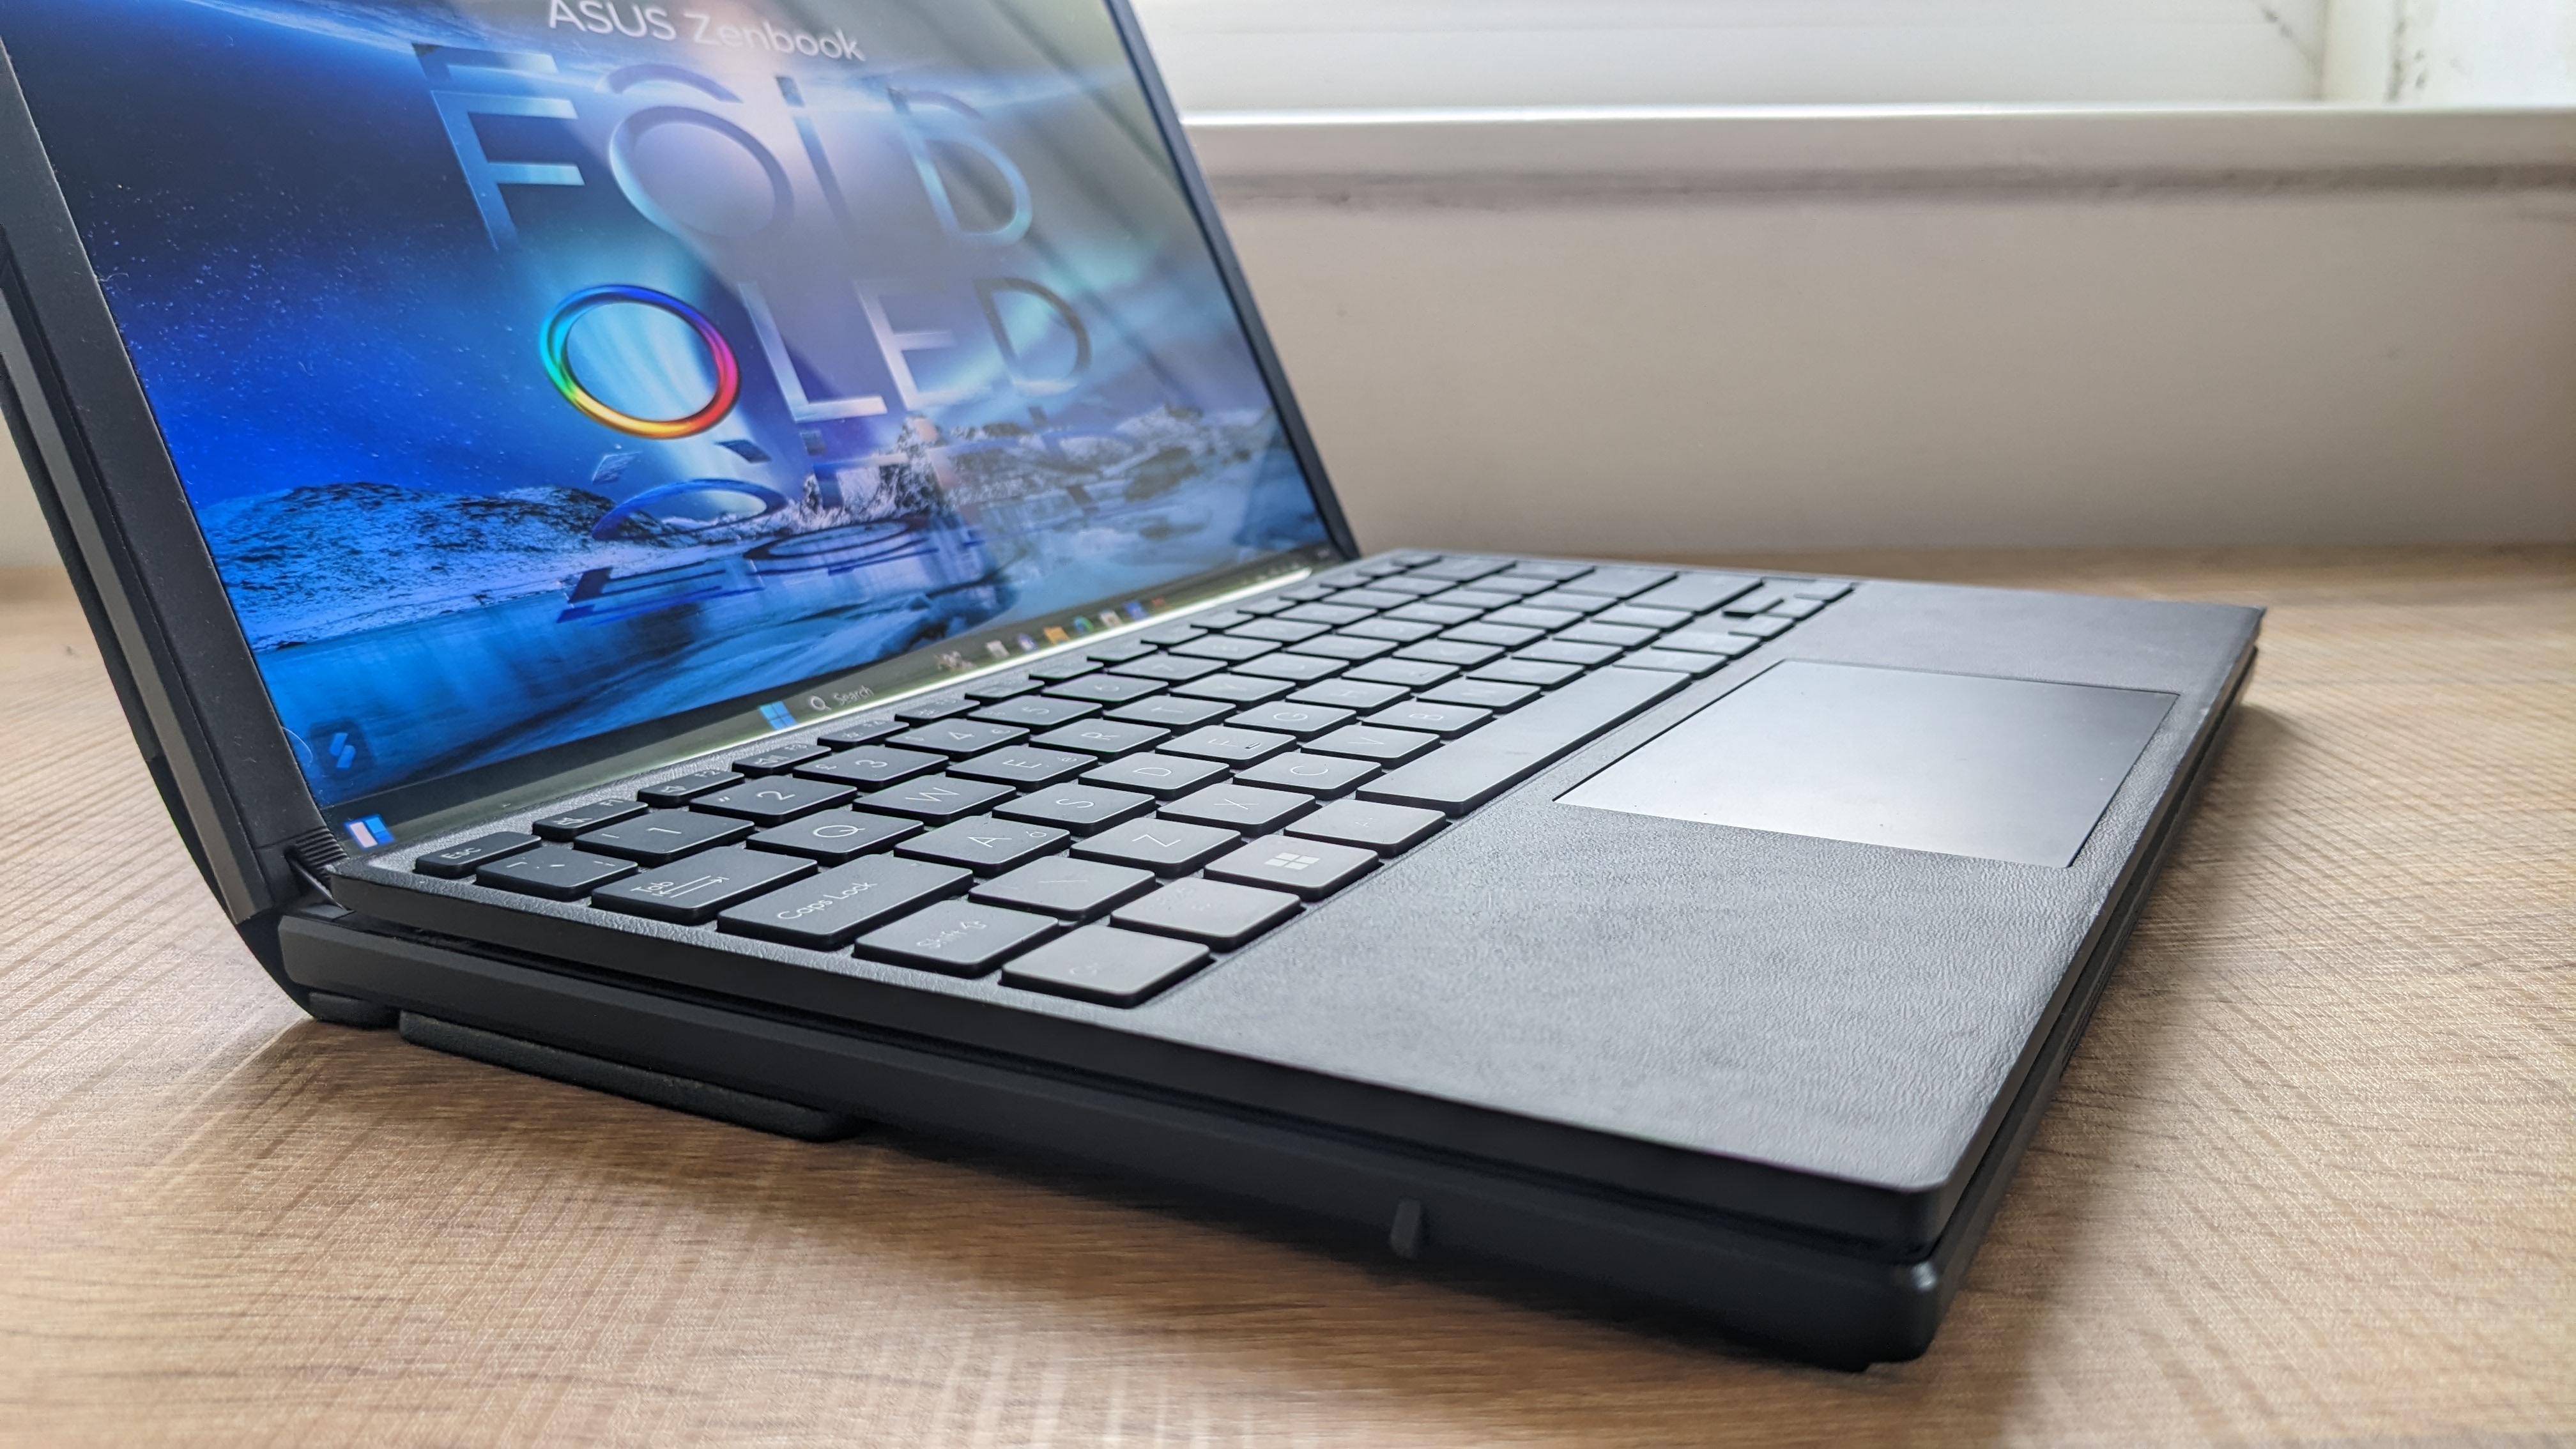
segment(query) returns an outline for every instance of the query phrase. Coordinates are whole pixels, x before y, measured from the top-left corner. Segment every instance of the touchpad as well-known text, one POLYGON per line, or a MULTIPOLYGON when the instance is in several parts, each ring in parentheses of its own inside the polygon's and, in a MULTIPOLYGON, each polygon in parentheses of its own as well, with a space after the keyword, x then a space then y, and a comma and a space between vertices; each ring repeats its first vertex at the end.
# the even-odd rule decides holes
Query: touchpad
POLYGON ((2170 693, 1790 660, 1769 670, 1558 798, 1561 804, 2053 867, 2069 865, 2177 696, 2170 693))

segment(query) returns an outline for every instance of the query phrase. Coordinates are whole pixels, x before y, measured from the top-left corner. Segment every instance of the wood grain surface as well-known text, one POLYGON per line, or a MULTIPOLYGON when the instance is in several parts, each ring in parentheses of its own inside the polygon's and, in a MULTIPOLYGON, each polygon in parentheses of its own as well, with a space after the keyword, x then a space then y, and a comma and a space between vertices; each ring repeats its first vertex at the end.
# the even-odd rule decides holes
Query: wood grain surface
POLYGON ((2240 727, 1936 1345, 1922 1361, 1848 1375, 1779 1364, 1685 1332, 1489 1291, 1170 1202, 1153 1189, 1079 1181, 899 1137, 801 1146, 301 1020, 230 937, 147 785, 77 613, 45 575, 8 577, 0 607, 0 1250, 0 1440, 32 1444, 192 1442, 1317 1445, 2029 1443, 2576 1444, 2576 549, 2426 549, 2327 552, 1886 554, 1804 559, 1804 568, 2269 604, 2263 659, 2240 727))

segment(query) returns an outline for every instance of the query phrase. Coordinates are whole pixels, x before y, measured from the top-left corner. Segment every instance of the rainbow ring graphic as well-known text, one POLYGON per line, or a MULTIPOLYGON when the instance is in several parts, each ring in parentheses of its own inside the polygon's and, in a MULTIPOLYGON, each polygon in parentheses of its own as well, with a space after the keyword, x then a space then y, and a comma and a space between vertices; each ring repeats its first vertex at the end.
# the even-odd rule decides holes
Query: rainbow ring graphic
POLYGON ((671 440, 694 435, 715 427, 736 406, 741 386, 740 366, 734 351, 710 319, 694 307, 666 293, 630 285, 608 285, 583 290, 565 299, 556 309, 544 330, 543 349, 546 369, 555 386, 578 411, 609 428, 648 439, 671 440), (587 390, 574 372, 568 355, 572 329, 582 318, 600 307, 632 303, 657 308, 690 324, 706 347, 717 373, 714 395, 703 408, 686 416, 667 420, 642 418, 613 409, 587 390))

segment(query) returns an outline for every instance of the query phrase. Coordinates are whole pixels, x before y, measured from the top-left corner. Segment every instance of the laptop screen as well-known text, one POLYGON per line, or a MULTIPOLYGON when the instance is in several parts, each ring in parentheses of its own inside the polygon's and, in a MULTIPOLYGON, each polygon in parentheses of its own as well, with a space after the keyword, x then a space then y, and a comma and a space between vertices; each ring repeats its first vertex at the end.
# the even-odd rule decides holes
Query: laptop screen
POLYGON ((1109 13, 1097 0, 438 0, 0 0, 1 32, 217 568, 316 796, 355 838, 495 791, 805 722, 935 678, 1139 623, 1158 610, 1331 557, 1317 502, 1109 13))

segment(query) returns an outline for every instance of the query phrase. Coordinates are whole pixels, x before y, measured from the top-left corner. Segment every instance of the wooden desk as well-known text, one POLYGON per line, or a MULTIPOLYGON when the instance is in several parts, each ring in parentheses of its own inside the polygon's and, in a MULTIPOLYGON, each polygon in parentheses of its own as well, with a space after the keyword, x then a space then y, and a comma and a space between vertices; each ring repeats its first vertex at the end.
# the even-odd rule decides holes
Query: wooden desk
POLYGON ((19 1441, 758 1442, 1405 1445, 1943 1442, 2568 1442, 2576 1410, 2576 549, 1927 554, 1807 559, 1810 568, 2266 603, 2273 609, 2247 714, 1939 1341, 1924 1360, 1850 1376, 1781 1365, 1694 1339, 1489 1296, 1163 1207, 1152 1189, 1101 1190, 902 1140, 803 1146, 506 1073, 299 1018, 230 939, 148 789, 74 609, 24 577, 0 612, 0 712, 9 745, 0 834, 0 1435, 19 1441))

